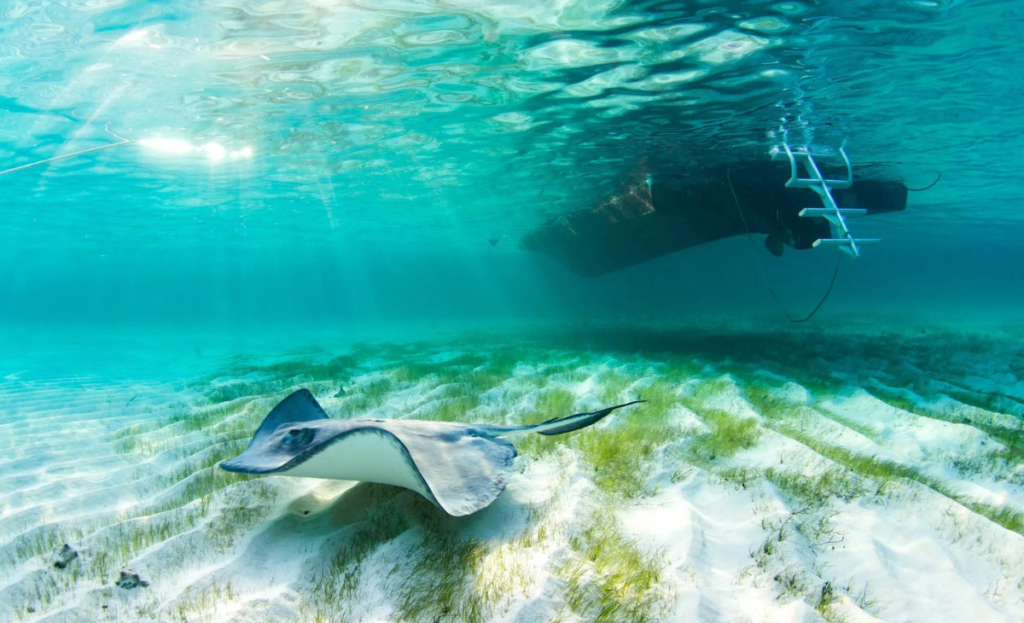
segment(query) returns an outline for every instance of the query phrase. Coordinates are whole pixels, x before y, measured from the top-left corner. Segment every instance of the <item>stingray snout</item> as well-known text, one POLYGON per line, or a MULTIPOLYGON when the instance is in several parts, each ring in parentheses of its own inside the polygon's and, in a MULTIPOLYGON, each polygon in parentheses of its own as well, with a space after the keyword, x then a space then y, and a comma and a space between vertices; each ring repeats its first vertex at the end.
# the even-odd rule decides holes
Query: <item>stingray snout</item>
POLYGON ((264 457, 250 449, 232 459, 221 461, 219 465, 221 469, 229 472, 255 475, 273 473, 279 466, 270 462, 264 457))

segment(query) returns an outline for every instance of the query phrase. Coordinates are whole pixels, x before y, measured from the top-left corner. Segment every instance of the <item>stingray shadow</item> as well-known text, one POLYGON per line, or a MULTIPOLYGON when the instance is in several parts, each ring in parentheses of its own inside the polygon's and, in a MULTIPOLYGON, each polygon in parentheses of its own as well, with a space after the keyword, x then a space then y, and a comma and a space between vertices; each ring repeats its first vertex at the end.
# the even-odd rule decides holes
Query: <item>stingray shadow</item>
POLYGON ((411 490, 389 485, 361 482, 352 486, 323 508, 318 513, 327 524, 338 530, 364 522, 378 521, 383 517, 400 520, 407 530, 419 529, 425 532, 443 532, 456 536, 484 540, 492 540, 520 532, 526 525, 531 506, 508 491, 486 508, 470 515, 458 517, 452 516, 411 490))
MULTIPOLYGON (((531 507, 514 491, 508 491, 487 508, 467 516, 453 517, 413 491, 395 486, 372 483, 339 484, 335 481, 296 499, 290 504, 286 515, 278 517, 247 549, 247 556, 258 560, 260 552, 293 548, 308 549, 313 554, 305 559, 299 573, 300 578, 319 578, 326 572, 359 564, 375 551, 390 547, 419 549, 419 543, 432 543, 422 554, 429 556, 439 547, 454 547, 471 542, 484 543, 503 543, 514 539, 528 527, 531 507)), ((413 573, 408 568, 401 573, 413 573)))

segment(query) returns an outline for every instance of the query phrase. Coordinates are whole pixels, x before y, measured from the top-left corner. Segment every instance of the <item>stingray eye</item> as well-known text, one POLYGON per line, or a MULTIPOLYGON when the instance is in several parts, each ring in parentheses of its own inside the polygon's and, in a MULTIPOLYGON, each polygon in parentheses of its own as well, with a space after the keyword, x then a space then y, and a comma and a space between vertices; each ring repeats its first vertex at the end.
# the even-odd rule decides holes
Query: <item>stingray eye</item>
POLYGON ((294 428, 288 430, 283 439, 283 442, 288 445, 302 445, 307 443, 312 440, 313 435, 313 431, 309 429, 304 429, 294 428))

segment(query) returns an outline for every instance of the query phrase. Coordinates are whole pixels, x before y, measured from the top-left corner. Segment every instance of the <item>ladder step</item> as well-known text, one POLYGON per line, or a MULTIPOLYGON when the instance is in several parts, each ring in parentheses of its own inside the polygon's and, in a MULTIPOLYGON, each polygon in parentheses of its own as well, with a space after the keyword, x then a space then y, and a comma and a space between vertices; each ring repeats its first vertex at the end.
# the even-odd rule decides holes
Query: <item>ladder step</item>
POLYGON ((860 256, 860 246, 879 244, 881 239, 854 239, 846 223, 846 217, 867 215, 868 210, 861 208, 840 208, 833 195, 833 190, 849 188, 853 183, 852 165, 845 151, 846 140, 836 149, 825 150, 810 144, 792 148, 785 140, 771 150, 772 160, 788 160, 790 177, 785 183, 785 188, 805 188, 814 191, 822 201, 824 207, 808 207, 801 210, 798 215, 807 218, 821 217, 827 220, 832 238, 819 239, 813 242, 812 247, 827 246, 835 247, 854 258, 860 256), (830 179, 816 160, 831 161, 845 169, 845 179, 830 179))
POLYGON ((802 178, 796 177, 787 182, 787 187, 792 188, 810 188, 821 187, 823 182, 831 188, 846 189, 852 185, 852 180, 832 179, 824 178, 821 180, 810 178, 802 178))
MULTIPOLYGON (((798 215, 801 217, 824 217, 833 216, 836 212, 828 208, 813 208, 809 207, 801 210, 798 215)), ((867 214, 867 209, 851 208, 840 208, 838 211, 844 216, 862 216, 867 214)))
POLYGON ((848 188, 852 185, 852 168, 844 147, 840 146, 838 150, 807 146, 793 148, 785 143, 775 146, 770 153, 773 160, 788 160, 790 164, 790 180, 786 182, 786 188, 810 188, 819 191, 835 188, 843 189, 848 188), (833 161, 842 165, 845 169, 846 175, 845 179, 828 179, 815 160, 824 162, 833 161), (798 163, 802 164, 809 177, 801 177, 798 163))
MULTIPOLYGON (((845 160, 844 148, 837 148, 821 145, 816 146, 790 147, 789 151, 795 157, 811 158, 828 161, 831 160, 841 161, 845 160)), ((777 145, 772 147, 769 153, 773 160, 783 160, 789 157, 785 150, 777 145)))
MULTIPOLYGON (((836 239, 818 239, 811 245, 816 248, 819 246, 837 246, 850 245, 851 239, 840 238, 836 239)), ((852 240, 859 246, 866 245, 872 245, 881 243, 881 239, 868 239, 856 239, 852 240)))

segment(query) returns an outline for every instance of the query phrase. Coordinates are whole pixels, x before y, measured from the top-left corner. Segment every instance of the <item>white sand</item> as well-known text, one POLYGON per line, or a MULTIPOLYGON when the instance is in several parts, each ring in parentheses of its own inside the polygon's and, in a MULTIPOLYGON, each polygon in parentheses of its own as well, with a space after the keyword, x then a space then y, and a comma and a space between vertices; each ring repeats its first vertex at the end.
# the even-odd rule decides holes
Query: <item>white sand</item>
MULTIPOLYGON (((493 591, 488 620, 512 623, 589 620, 566 605, 565 564, 575 559, 570 543, 575 524, 594 513, 619 521, 622 537, 659 556, 665 607, 656 621, 1020 621, 1024 608, 1024 538, 960 502, 969 501, 1024 510, 1022 467, 990 458, 1003 447, 980 427, 913 414, 872 396, 870 382, 813 403, 813 392, 780 369, 770 373, 775 395, 798 411, 801 434, 857 456, 878 458, 918 471, 927 482, 897 478, 886 486, 805 508, 766 478, 722 479, 723 469, 742 468, 820 475, 838 464, 773 425, 744 398, 742 366, 695 361, 702 378, 677 384, 680 396, 692 395, 706 382, 717 389, 701 405, 762 423, 758 443, 703 469, 680 459, 694 436, 711 430, 695 411, 677 404, 668 419, 679 432, 647 467, 652 496, 610 501, 589 479, 595 471, 567 446, 535 460, 523 454, 508 489, 493 506, 467 519, 432 517, 446 532, 484 547, 470 590, 493 591), (834 600, 817 610, 820 596, 831 589, 834 600)), ((125 380, 49 377, 18 369, 0 380, 0 621, 180 621, 239 622, 315 620, 305 608, 323 566, 376 522, 375 509, 395 492, 348 483, 274 477, 233 483, 211 495, 202 513, 196 500, 177 510, 172 502, 210 470, 189 470, 228 438, 211 430, 147 429, 200 399, 178 379, 125 380), (141 524, 151 536, 100 577, 88 577, 88 570, 121 533, 141 524), (53 569, 50 547, 38 554, 25 550, 51 530, 61 530, 82 556, 63 570, 53 569), (123 562, 151 585, 127 591, 111 586, 123 562)), ((338 620, 372 623, 395 620, 398 595, 410 590, 425 547, 424 527, 414 524, 371 544, 351 573, 353 592, 337 595, 338 620)), ((558 376, 554 384, 571 391, 580 410, 598 407, 603 373, 616 369, 634 376, 624 396, 640 395, 663 370, 659 361, 550 355, 561 363, 576 361, 576 375, 558 376)), ((543 364, 519 363, 511 379, 484 394, 473 416, 532 410, 543 364)), ((420 381, 396 388, 372 413, 385 417, 417 416, 434 402, 444 386, 420 381)), ((975 367, 940 382, 1010 397, 1023 397, 1022 381, 996 359, 991 375, 975 367)), ((897 367, 875 360, 845 359, 839 369, 882 383, 897 367)), ((989 412, 945 396, 940 400, 993 423, 1019 422, 1019 415, 989 412)), ((390 502, 395 512, 414 519, 425 512, 413 493, 406 491, 390 502)), ((256 400, 224 421, 262 416, 273 402, 256 400)), ((916 375, 919 389, 938 382, 907 362, 899 373, 916 375)), ((453 360, 462 352, 457 347, 428 354, 435 363, 453 360)), ((345 403, 326 388, 319 392, 329 412, 345 403)), ((354 392, 382 375, 379 371, 355 378, 354 392)), ((629 414, 619 414, 598 426, 613 431, 629 414)), ((923 406, 939 404, 909 393, 923 406)))

